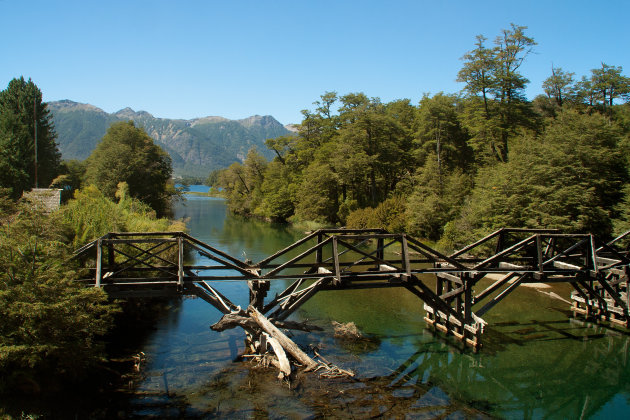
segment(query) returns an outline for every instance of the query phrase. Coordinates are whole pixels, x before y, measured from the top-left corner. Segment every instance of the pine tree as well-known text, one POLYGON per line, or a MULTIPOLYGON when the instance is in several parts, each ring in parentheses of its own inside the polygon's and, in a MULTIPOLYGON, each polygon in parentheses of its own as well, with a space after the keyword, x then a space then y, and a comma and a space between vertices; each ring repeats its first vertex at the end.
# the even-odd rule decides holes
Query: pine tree
POLYGON ((0 169, 2 173, 0 177, 0 186, 10 188, 14 198, 20 196, 23 190, 36 186, 47 187, 58 174, 61 157, 56 144, 56 135, 52 119, 46 103, 42 102, 42 94, 40 90, 31 80, 26 81, 22 77, 10 81, 7 88, 0 92, 0 169), (37 139, 35 143, 35 134, 37 139))

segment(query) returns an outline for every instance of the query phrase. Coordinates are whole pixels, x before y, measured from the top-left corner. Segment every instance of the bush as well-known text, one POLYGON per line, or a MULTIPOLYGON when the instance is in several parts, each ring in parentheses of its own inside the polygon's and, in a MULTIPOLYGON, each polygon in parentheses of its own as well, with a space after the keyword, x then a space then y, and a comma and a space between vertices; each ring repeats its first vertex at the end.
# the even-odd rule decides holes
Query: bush
POLYGON ((394 196, 381 203, 375 208, 365 208, 352 211, 347 218, 346 227, 352 229, 382 228, 390 232, 404 232, 406 223, 406 205, 404 199, 398 196, 394 196))
POLYGON ((87 367, 103 358, 103 347, 99 339, 111 326, 115 307, 107 303, 107 297, 101 290, 83 287, 74 281, 76 273, 69 264, 71 231, 58 214, 47 215, 36 211, 26 204, 8 205, 5 196, 0 198, 5 204, 0 205, 0 326, 0 389, 12 387, 17 380, 34 384, 44 376, 58 376, 68 379, 78 379, 87 371, 87 367))
POLYGON ((74 234, 73 246, 77 248, 109 232, 138 232, 161 231, 185 231, 185 224, 181 221, 174 221, 164 218, 157 218, 154 210, 146 204, 128 195, 126 183, 119 183, 116 195, 120 202, 116 203, 106 197, 94 186, 89 186, 76 192, 74 199, 69 201, 67 205, 61 210, 63 219, 70 225, 74 234))

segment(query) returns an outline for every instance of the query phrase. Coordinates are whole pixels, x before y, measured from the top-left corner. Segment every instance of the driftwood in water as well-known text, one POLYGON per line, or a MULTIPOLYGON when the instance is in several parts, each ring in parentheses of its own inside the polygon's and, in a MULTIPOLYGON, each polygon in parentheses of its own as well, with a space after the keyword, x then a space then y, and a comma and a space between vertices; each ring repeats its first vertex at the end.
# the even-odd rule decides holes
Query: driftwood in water
POLYGON ((247 333, 250 350, 255 354, 247 355, 265 366, 273 365, 280 370, 278 377, 282 379, 290 377, 291 367, 287 353, 296 361, 308 371, 315 371, 320 372, 320 377, 354 376, 352 372, 341 369, 331 364, 322 357, 316 353, 321 362, 315 361, 303 351, 278 328, 297 329, 306 331, 315 330, 321 330, 321 328, 295 322, 287 321, 269 320, 254 307, 249 305, 248 311, 240 310, 225 315, 210 328, 216 331, 220 331, 241 326, 247 333), (268 344, 274 352, 275 358, 268 351, 268 344))
POLYGON ((291 368, 290 363, 282 346, 278 340, 273 337, 267 335, 267 342, 272 348, 278 359, 278 367, 280 371, 279 379, 283 379, 284 377, 288 377, 291 373, 291 368))
MULTIPOLYGON (((250 332, 255 330, 259 327, 245 311, 241 310, 242 311, 226 314, 216 323, 209 328, 215 331, 222 331, 233 328, 240 327, 250 332)), ((321 331, 322 328, 304 323, 289 321, 284 321, 272 320, 274 325, 279 328, 304 331, 306 332, 315 331, 321 331)))
POLYGON ((307 368, 305 370, 313 370, 317 365, 317 363, 305 353, 290 339, 275 326, 256 309, 252 305, 247 309, 251 319, 262 328, 262 330, 278 341, 280 345, 300 363, 307 368))

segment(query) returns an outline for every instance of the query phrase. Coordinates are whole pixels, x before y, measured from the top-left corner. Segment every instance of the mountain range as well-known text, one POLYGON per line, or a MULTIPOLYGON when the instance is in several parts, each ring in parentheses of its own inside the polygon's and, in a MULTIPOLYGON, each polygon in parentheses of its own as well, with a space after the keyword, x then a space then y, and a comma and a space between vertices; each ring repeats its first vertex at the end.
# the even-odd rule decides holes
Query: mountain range
POLYGON ((233 163, 244 159, 249 149, 255 146, 261 154, 270 159, 274 155, 264 144, 265 139, 292 134, 292 126, 284 126, 271 116, 255 115, 245 119, 233 120, 216 116, 212 116, 188 120, 157 118, 145 111, 135 111, 130 108, 126 108, 114 113, 108 113, 93 105, 74 102, 69 100, 48 102, 58 137, 57 141, 63 160, 77 159, 82 161, 89 156, 105 134, 112 122, 133 120, 137 126, 142 127, 172 158, 174 176, 196 176, 205 177, 213 170, 226 167, 233 163))

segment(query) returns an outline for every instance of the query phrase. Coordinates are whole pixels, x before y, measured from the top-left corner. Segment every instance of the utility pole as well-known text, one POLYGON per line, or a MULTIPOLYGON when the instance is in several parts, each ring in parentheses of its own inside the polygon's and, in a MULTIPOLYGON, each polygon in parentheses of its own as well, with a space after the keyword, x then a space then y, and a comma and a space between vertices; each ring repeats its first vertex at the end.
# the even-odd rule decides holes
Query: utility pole
POLYGON ((37 138, 37 99, 35 96, 34 101, 34 142, 35 164, 35 169, 34 173, 35 177, 35 188, 38 188, 38 161, 37 138))

